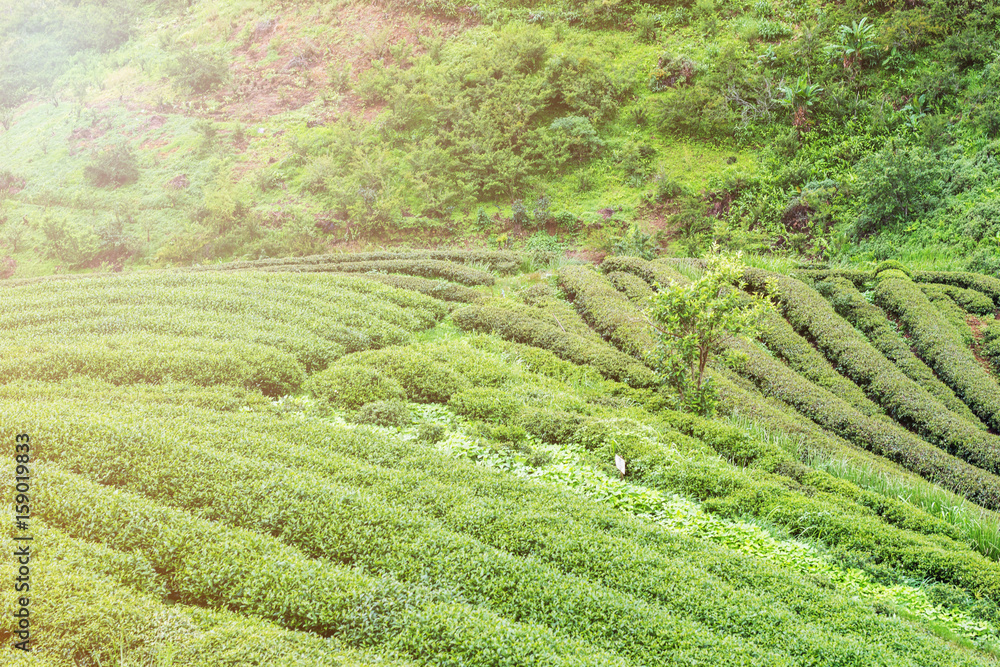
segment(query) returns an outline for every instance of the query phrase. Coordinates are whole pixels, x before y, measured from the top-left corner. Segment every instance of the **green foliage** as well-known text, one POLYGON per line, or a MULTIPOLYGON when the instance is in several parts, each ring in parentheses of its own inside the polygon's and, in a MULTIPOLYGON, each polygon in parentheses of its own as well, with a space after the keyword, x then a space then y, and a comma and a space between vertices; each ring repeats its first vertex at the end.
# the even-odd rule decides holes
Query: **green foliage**
POLYGON ((817 284, 816 289, 827 298, 837 312, 868 338, 871 344, 909 378, 919 385, 950 411, 979 426, 979 421, 967 406, 934 373, 920 358, 913 354, 909 344, 882 309, 873 304, 846 279, 833 277, 817 284))
POLYGON ((995 373, 1000 375, 1000 322, 994 322, 987 327, 983 333, 982 343, 981 343, 984 356, 991 361, 995 373))
POLYGON ((644 232, 640 229, 636 223, 632 223, 624 233, 613 243, 613 254, 620 256, 633 256, 650 261, 656 257, 656 248, 651 235, 644 232))
POLYGON ((669 53, 664 53, 659 58, 656 66, 650 75, 649 84, 650 91, 660 92, 670 88, 674 88, 690 84, 700 69, 700 65, 684 55, 676 56, 669 53))
POLYGON ((190 48, 178 52, 170 69, 170 74, 182 89, 193 94, 201 94, 213 91, 227 81, 229 74, 228 64, 220 54, 204 49, 190 48))
POLYGON ((116 188, 134 183, 138 180, 140 175, 137 155, 128 143, 120 142, 93 154, 90 162, 84 169, 84 175, 91 184, 97 187, 111 187, 116 188))
POLYGON ((641 358, 645 352, 653 347, 654 341, 648 322, 643 313, 634 306, 601 275, 589 267, 568 266, 561 269, 558 277, 560 286, 593 329, 623 351, 641 358))
POLYGON ((811 108, 818 100, 824 89, 816 83, 809 83, 807 76, 801 75, 793 85, 785 85, 780 88, 784 95, 779 101, 781 105, 794 110, 805 109, 811 108))
POLYGON ((377 401, 405 398, 406 393, 401 385, 392 378, 386 377, 374 369, 354 363, 340 363, 313 375, 306 382, 303 389, 316 398, 325 399, 335 406, 352 409, 377 401))
POLYGON ((994 429, 1000 428, 1000 385, 978 363, 970 350, 958 340, 954 329, 917 286, 908 280, 891 277, 882 277, 875 290, 875 302, 900 319, 900 323, 911 336, 911 340, 917 352, 975 413, 985 423, 994 429))
POLYGON ((849 25, 840 25, 837 36, 838 41, 827 46, 824 51, 832 58, 839 58, 845 70, 849 70, 857 66, 862 66, 873 58, 877 49, 876 41, 878 34, 874 25, 868 21, 868 17, 863 17, 859 20, 853 22, 849 25))
POLYGON ((686 284, 674 284, 660 288, 646 312, 657 335, 655 351, 651 351, 648 358, 664 383, 677 393, 679 406, 704 415, 713 415, 717 402, 714 386, 710 379, 706 381, 705 374, 709 361, 723 350, 723 341, 730 336, 754 335, 760 312, 760 304, 741 305, 740 293, 731 286, 740 279, 741 270, 737 260, 720 256, 711 256, 703 276, 686 284))
POLYGON ((506 423, 519 409, 521 402, 505 390, 486 387, 477 387, 468 389, 453 395, 448 402, 448 406, 458 414, 474 420, 506 423))
POLYGON ((856 236, 861 237, 918 220, 937 205, 944 192, 944 183, 948 176, 948 168, 940 155, 924 147, 908 145, 901 146, 891 142, 881 150, 861 160, 856 169, 858 179, 855 194, 853 232, 856 236))
POLYGON ((380 400, 367 403, 354 415, 354 422, 360 424, 368 424, 377 426, 399 428, 404 427, 412 422, 412 415, 409 408, 405 402, 400 400, 380 400))
POLYGON ((87 230, 69 222, 65 217, 45 214, 40 222, 39 226, 45 240, 44 251, 45 255, 56 259, 68 266, 77 267, 85 265, 94 255, 97 249, 97 240, 94 235, 87 230))
MULTIPOLYGON (((792 279, 758 276, 753 282, 759 286, 764 279, 779 286, 783 306, 794 325, 808 329, 812 336, 846 373, 864 387, 879 387, 872 393, 894 418, 923 434, 929 441, 939 444, 947 451, 987 470, 1000 471, 1000 460, 991 452, 1000 446, 1000 438, 982 431, 980 425, 952 414, 922 388, 905 378, 897 368, 883 359, 875 349, 848 324, 840 320, 814 292, 792 279)), ((920 300, 932 310, 925 296, 907 280, 888 277, 890 272, 884 272, 875 293, 875 300, 884 306, 898 302, 887 295, 891 292, 906 292, 911 298, 912 309, 920 308, 920 300)), ((937 336, 943 338, 950 327, 944 322, 937 336)), ((970 403, 970 407, 988 424, 988 419, 970 403)), ((922 352, 920 341, 912 330, 918 351, 922 352)), ((894 314, 901 314, 896 305, 889 310, 894 314)), ((938 370, 939 376, 947 381, 947 376, 938 370)), ((907 318, 900 321, 907 326, 907 318)))
POLYGON ((563 161, 571 160, 577 162, 583 162, 600 153, 604 145, 593 126, 588 118, 580 116, 569 116, 553 120, 548 129, 552 143, 552 151, 557 155, 563 156, 563 161))

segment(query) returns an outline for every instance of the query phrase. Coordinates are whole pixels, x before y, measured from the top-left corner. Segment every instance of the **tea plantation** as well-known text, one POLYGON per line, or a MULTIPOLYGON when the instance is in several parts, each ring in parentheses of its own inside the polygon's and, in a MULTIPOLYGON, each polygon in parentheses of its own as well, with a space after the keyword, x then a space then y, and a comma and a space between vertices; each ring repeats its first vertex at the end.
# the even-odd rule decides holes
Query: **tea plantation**
POLYGON ((30 520, 1 532, 4 555, 30 544, 30 592, 17 591, 18 560, 0 557, 2 609, 29 609, 30 653, 15 648, 26 625, 6 610, 0 622, 3 664, 49 665, 714 666, 744 665, 939 666, 995 664, 1000 647, 1000 492, 999 279, 977 274, 920 272, 890 261, 866 270, 744 268, 739 288, 769 304, 754 341, 728 340, 739 361, 709 369, 721 406, 714 418, 679 411, 646 355, 657 342, 644 312, 657 288, 693 281, 704 271, 700 261, 610 257, 598 266, 513 253, 444 250, 307 256, 170 270, 6 281, 0 293, 0 440, 7 449, 1 492, 12 516, 23 470, 14 457, 17 434, 30 435, 30 520))

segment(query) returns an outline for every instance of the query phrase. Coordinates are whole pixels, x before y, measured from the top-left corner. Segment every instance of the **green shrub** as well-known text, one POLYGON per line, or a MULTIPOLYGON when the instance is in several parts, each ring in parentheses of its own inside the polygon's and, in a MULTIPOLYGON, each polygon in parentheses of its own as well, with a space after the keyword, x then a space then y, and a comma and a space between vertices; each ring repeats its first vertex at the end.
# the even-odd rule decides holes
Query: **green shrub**
POLYGON ((413 418, 411 411, 405 402, 400 400, 379 400, 363 405, 353 417, 354 422, 360 424, 368 424, 387 427, 401 428, 411 423, 413 418))
POLYGON ((376 370, 359 364, 347 363, 339 363, 310 377, 306 382, 303 388, 314 397, 324 399, 337 406, 352 409, 356 409, 370 402, 404 398, 406 393, 401 385, 395 380, 384 376, 376 370))
POLYGON ((422 422, 418 425, 417 434, 419 441, 434 444, 443 440, 447 432, 447 427, 442 424, 430 422, 422 422))
POLYGON ((133 149, 124 141, 93 154, 89 163, 84 169, 84 175, 91 184, 98 187, 111 187, 115 188, 134 183, 139 179, 139 170, 138 159, 133 149))
POLYGON ((543 442, 559 444, 568 444, 582 421, 583 417, 581 415, 563 410, 535 407, 526 407, 521 410, 517 416, 517 423, 534 436, 543 442))
POLYGON ((657 255, 656 248, 651 235, 644 232, 640 229, 636 223, 632 223, 628 228, 614 243, 612 249, 615 255, 622 256, 633 256, 648 260, 654 259, 657 255))
POLYGON ((458 414, 474 420, 494 422, 504 422, 510 419, 518 410, 521 404, 520 400, 511 394, 509 390, 497 389, 486 387, 475 387, 453 394, 448 402, 448 406, 458 414))
POLYGON ((862 159, 856 167, 858 185, 855 196, 856 219, 853 230, 856 236, 863 237, 919 218, 936 207, 944 193, 945 182, 949 176, 948 160, 924 147, 912 145, 900 146, 891 141, 881 150, 862 159))
POLYGON ((210 92, 218 88, 228 79, 229 73, 228 65, 220 55, 200 49, 187 49, 178 53, 171 69, 172 76, 179 85, 188 92, 199 94, 210 92))
POLYGON ((578 162, 582 162, 600 153, 604 145, 593 126, 588 118, 579 116, 568 116, 553 120, 548 129, 553 145, 552 150, 563 156, 563 160, 572 160, 578 162))
POLYGON ((397 383, 401 386, 410 400, 423 403, 429 402, 446 403, 452 395, 468 387, 468 382, 465 377, 453 371, 446 365, 436 361, 412 348, 395 346, 377 350, 361 352, 346 357, 341 361, 345 364, 364 366, 397 383))

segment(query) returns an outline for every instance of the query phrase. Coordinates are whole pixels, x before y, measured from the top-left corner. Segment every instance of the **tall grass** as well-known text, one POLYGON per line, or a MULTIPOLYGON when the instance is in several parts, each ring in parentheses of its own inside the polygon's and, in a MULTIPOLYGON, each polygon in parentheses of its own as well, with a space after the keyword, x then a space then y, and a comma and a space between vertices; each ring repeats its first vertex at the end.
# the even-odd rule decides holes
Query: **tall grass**
POLYGON ((884 496, 897 498, 947 522, 958 529, 962 537, 970 546, 989 558, 1000 559, 1000 516, 976 505, 928 481, 913 477, 906 477, 875 465, 819 452, 804 450, 802 440, 780 432, 770 430, 755 421, 741 415, 733 415, 726 418, 728 423, 744 430, 753 438, 780 446, 806 465, 884 496))
POLYGON ((802 261, 801 259, 783 256, 752 253, 742 255, 741 260, 744 265, 785 275, 789 275, 798 268, 802 261))

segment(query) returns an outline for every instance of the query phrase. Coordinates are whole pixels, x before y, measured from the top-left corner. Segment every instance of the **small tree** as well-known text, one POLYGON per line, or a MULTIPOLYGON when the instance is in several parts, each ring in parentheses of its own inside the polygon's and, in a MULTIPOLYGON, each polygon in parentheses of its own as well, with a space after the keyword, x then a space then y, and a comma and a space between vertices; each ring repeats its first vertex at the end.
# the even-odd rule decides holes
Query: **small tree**
POLYGON ((722 351, 727 337, 754 334, 763 304, 762 299, 749 296, 734 288, 742 276, 739 260, 714 254, 709 258, 705 273, 697 280, 685 283, 673 283, 659 289, 646 313, 647 318, 657 333, 657 348, 650 353, 649 360, 665 385, 677 391, 677 406, 704 415, 713 415, 717 402, 716 390, 710 378, 704 378, 710 360, 722 351))

